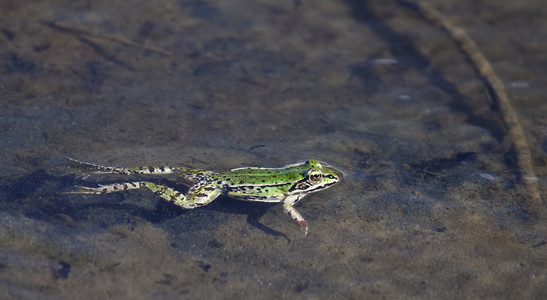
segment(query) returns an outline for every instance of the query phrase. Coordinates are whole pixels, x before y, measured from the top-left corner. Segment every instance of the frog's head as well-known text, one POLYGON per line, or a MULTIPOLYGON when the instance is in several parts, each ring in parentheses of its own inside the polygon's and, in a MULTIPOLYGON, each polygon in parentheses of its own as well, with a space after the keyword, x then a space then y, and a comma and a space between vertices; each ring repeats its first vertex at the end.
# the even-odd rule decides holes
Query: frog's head
POLYGON ((327 164, 314 160, 309 160, 304 163, 306 167, 302 179, 296 182, 289 190, 289 194, 304 194, 311 193, 323 190, 337 183, 342 177, 342 173, 327 164))

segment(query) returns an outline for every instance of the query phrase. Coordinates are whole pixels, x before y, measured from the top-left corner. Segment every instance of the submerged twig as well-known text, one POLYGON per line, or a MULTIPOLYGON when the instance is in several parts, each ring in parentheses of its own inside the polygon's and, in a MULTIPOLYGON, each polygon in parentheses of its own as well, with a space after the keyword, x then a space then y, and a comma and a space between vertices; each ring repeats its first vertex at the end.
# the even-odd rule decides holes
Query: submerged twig
POLYGON ((496 74, 489 62, 478 48, 474 41, 468 36, 464 30, 451 23, 429 4, 421 2, 417 3, 404 0, 399 1, 414 8, 426 19, 444 29, 450 36, 460 47, 463 53, 469 58, 477 72, 482 78, 489 89, 494 99, 497 99, 501 115, 508 128, 508 131, 505 137, 506 142, 512 143, 517 156, 517 161, 521 174, 522 179, 528 191, 531 203, 537 205, 543 204, 539 189, 538 181, 533 169, 532 157, 525 134, 516 112, 507 94, 504 84, 496 74))

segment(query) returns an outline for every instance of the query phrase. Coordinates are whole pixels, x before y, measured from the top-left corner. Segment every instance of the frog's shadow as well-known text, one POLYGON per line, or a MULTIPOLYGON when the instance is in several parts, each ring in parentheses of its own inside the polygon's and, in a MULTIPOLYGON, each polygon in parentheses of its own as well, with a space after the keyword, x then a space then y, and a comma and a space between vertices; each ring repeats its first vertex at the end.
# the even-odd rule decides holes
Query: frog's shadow
MULTIPOLYGON (((247 216, 246 221, 248 224, 260 230, 269 235, 287 237, 286 235, 265 225, 260 222, 260 218, 267 213, 270 208, 275 209, 275 205, 281 210, 279 203, 251 202, 236 200, 225 196, 221 196, 210 204, 207 205, 209 210, 218 211, 230 214, 238 214, 247 216)), ((291 221, 288 217, 286 221, 291 221)))
MULTIPOLYGON (((252 203, 236 200, 223 196, 220 197, 208 205, 191 210, 187 210, 159 198, 153 210, 139 206, 138 204, 120 203, 126 197, 132 197, 135 195, 119 194, 117 200, 105 202, 104 199, 99 202, 71 206, 65 206, 63 213, 70 215, 79 215, 78 211, 88 211, 92 210, 99 211, 103 211, 106 209, 111 211, 124 212, 128 215, 146 220, 154 224, 161 224, 173 219, 180 218, 182 215, 189 214, 188 218, 193 218, 199 221, 185 220, 185 223, 191 223, 199 227, 200 215, 205 211, 209 211, 210 213, 221 212, 231 214, 247 215, 246 222, 250 225, 260 230, 269 235, 288 238, 285 234, 275 230, 261 223, 260 218, 275 204, 258 202, 252 203), (199 214, 196 210, 202 210, 199 214)), ((212 216, 204 222, 208 222, 215 216, 212 216)), ((79 197, 91 197, 90 195, 86 196, 76 195, 79 197)), ((113 195, 107 195, 107 197, 113 197, 113 195)), ((155 197, 152 193, 150 197, 155 197)), ((189 226, 187 230, 192 230, 189 226)), ((122 221, 126 218, 120 218, 122 221)))
MULTIPOLYGON (((270 207, 274 206, 279 203, 250 202, 233 199, 225 196, 221 196, 205 206, 193 209, 185 209, 164 200, 160 197, 155 195, 150 191, 143 189, 143 195, 149 195, 156 198, 157 202, 153 210, 140 207, 139 204, 120 204, 114 205, 113 209, 123 209, 136 216, 147 220, 154 224, 160 224, 185 214, 195 214, 199 215, 198 210, 205 211, 214 211, 232 214, 247 215, 246 223, 270 235, 284 237, 288 239, 286 235, 263 224, 258 220, 266 213, 270 207)), ((178 184, 168 180, 154 180, 155 182, 160 183, 173 188, 183 193, 187 193, 188 186, 178 184)), ((130 195, 123 193, 118 194, 122 198, 130 195)), ((196 222, 188 222, 196 224, 196 222)), ((199 218, 199 216, 194 217, 199 218)))
MULTIPOLYGON (((193 214, 198 210, 214 212, 220 212, 228 214, 245 215, 247 216, 246 221, 248 224, 260 230, 269 235, 287 237, 286 235, 265 225, 260 222, 260 218, 267 213, 267 211, 279 203, 250 202, 237 200, 224 196, 220 196, 212 202, 204 206, 190 210, 185 209, 163 200, 160 197, 153 211, 147 210, 143 210, 141 217, 153 223, 161 223, 179 217, 184 214, 193 214)), ((177 187, 178 190, 185 192, 187 191, 177 187)))

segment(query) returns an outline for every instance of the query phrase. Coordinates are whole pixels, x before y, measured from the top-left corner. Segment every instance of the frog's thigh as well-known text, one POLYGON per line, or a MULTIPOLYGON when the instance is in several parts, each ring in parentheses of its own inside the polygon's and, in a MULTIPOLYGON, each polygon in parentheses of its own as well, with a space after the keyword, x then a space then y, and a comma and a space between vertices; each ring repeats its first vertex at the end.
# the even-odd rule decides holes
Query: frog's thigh
POLYGON ((198 183, 190 188, 187 194, 186 201, 186 205, 192 206, 189 208, 193 208, 205 205, 211 202, 221 195, 221 189, 212 184, 202 184, 198 183))
POLYGON ((186 196, 179 192, 167 186, 146 182, 145 186, 151 190, 156 194, 168 201, 176 205, 186 209, 191 209, 208 204, 220 195, 220 190, 211 186, 198 184, 191 187, 186 196))

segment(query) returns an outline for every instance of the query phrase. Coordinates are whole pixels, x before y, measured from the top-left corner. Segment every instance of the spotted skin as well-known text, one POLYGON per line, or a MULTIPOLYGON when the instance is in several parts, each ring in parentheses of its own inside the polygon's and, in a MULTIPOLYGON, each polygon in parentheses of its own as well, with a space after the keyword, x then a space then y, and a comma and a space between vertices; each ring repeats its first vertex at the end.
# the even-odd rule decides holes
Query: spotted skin
POLYGON ((288 165, 281 168, 262 168, 254 167, 234 169, 228 172, 218 173, 209 171, 169 167, 146 167, 128 168, 110 167, 87 163, 69 159, 73 167, 90 170, 96 173, 104 173, 128 175, 146 174, 155 175, 173 175, 181 181, 192 183, 186 195, 168 186, 147 181, 137 181, 104 185, 95 188, 79 186, 77 190, 71 193, 88 194, 97 194, 110 193, 143 188, 147 188, 164 199, 176 205, 186 209, 191 209, 205 205, 215 200, 218 196, 223 195, 240 200, 262 202, 283 202, 283 211, 304 229, 306 236, 308 232, 308 224, 299 212, 294 208, 295 204, 308 194, 320 191, 330 187, 338 182, 341 177, 340 172, 325 164, 314 160, 288 165))

